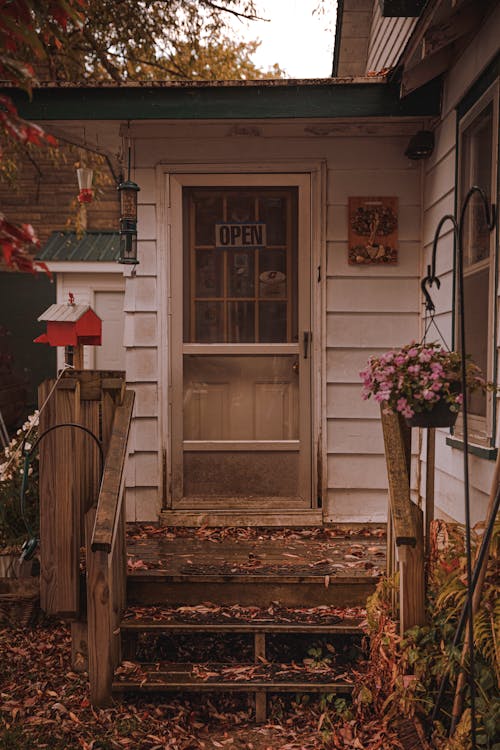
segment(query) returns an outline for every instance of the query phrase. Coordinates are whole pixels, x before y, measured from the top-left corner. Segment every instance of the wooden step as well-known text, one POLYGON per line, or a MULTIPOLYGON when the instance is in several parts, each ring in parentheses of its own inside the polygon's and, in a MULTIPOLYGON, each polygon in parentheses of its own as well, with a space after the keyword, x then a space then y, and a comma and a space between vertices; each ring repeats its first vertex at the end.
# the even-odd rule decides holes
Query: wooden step
POLYGON ((276 601, 285 606, 306 606, 335 605, 349 607, 366 604, 367 597, 374 592, 378 578, 362 576, 329 580, 321 576, 295 577, 249 576, 194 576, 176 577, 159 574, 153 576, 149 570, 147 575, 136 574, 127 576, 127 602, 132 605, 153 605, 168 602, 173 605, 195 605, 202 601, 209 601, 222 605, 238 604, 245 605, 268 606, 270 602, 276 601))
POLYGON ((282 634, 301 634, 305 633, 329 635, 364 635, 359 621, 353 620, 346 620, 340 623, 305 623, 294 623, 234 621, 225 623, 205 621, 201 622, 177 622, 156 620, 145 617, 131 620, 122 620, 120 627, 121 632, 130 634, 147 633, 159 634, 164 633, 232 633, 236 634, 251 633, 282 634))
MULTIPOLYGON (((191 527, 195 528, 206 527, 223 527, 227 526, 234 527, 242 526, 253 527, 317 527, 323 524, 322 510, 300 509, 291 508, 272 511, 268 509, 263 509, 250 511, 246 510, 208 510, 196 509, 172 510, 163 510, 160 515, 160 523, 164 526, 191 527)), ((205 499, 204 506, 207 504, 205 499)))
POLYGON ((285 693, 289 692, 328 693, 349 695, 353 688, 353 683, 348 671, 337 675, 333 669, 311 669, 291 664, 256 664, 241 665, 219 664, 188 664, 170 663, 144 664, 125 662, 116 671, 112 688, 115 693, 137 692, 142 693, 185 692, 246 692, 285 693))

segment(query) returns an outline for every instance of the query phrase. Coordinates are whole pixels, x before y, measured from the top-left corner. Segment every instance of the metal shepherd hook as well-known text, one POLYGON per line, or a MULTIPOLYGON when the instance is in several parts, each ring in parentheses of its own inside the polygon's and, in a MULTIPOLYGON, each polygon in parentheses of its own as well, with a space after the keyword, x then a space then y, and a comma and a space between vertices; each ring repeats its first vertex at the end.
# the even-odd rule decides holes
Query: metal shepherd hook
MULTIPOLYGON (((475 689, 474 632, 472 598, 474 585, 472 568, 470 502, 469 467, 467 383, 465 321, 464 288, 464 262, 463 241, 465 212, 472 197, 477 194, 481 201, 484 211, 485 222, 490 233, 495 225, 495 206, 489 203, 486 193, 482 188, 474 185, 467 192, 462 205, 459 222, 452 214, 444 215, 439 222, 434 235, 431 264, 427 269, 427 276, 420 282, 425 301, 426 308, 432 315, 436 309, 428 290, 434 285, 440 289, 440 280, 436 275, 436 258, 437 246, 443 226, 448 222, 452 223, 456 253, 456 263, 458 282, 459 338, 462 353, 461 362, 461 386, 463 397, 463 465, 466 541, 467 575, 467 586, 468 590, 467 607, 469 664, 468 678, 471 703, 471 740, 473 750, 477 747, 476 742, 475 689)), ((437 720, 447 678, 443 676, 432 719, 437 720)), ((454 731, 456 722, 452 719, 450 734, 454 731)))

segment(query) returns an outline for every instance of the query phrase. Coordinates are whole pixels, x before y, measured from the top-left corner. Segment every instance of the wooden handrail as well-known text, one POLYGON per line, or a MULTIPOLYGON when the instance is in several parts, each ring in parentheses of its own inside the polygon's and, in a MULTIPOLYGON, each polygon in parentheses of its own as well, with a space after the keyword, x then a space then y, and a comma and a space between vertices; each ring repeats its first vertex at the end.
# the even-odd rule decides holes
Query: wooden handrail
POLYGON ((397 546, 408 545, 415 548, 418 536, 418 531, 412 511, 412 503, 410 495, 410 452, 404 440, 399 415, 387 411, 386 405, 381 405, 381 415, 388 475, 389 495, 395 540, 397 546))
POLYGON ((126 457, 128 438, 131 422, 135 395, 133 391, 126 390, 124 395, 123 403, 116 408, 109 448, 106 459, 101 487, 99 495, 95 522, 92 535, 91 548, 93 552, 100 551, 110 553, 112 548, 122 496, 122 486, 124 479, 124 468, 126 457))
POLYGON ((381 404, 381 415, 388 475, 389 495, 388 524, 388 575, 399 572, 399 607, 393 597, 393 610, 399 609, 400 630, 402 635, 408 628, 425 623, 425 580, 423 530, 423 512, 411 499, 410 486, 411 454, 411 431, 403 421, 400 415, 388 411, 386 404, 381 404))

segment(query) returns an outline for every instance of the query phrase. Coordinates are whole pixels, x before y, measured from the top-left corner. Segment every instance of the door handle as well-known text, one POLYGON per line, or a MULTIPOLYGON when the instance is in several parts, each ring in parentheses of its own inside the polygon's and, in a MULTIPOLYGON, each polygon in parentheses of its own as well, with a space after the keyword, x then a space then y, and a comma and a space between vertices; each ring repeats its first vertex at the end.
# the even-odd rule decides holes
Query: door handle
POLYGON ((303 346, 304 352, 303 356, 305 360, 306 359, 308 358, 309 350, 309 345, 312 339, 312 333, 309 331, 304 331, 303 334, 303 346))

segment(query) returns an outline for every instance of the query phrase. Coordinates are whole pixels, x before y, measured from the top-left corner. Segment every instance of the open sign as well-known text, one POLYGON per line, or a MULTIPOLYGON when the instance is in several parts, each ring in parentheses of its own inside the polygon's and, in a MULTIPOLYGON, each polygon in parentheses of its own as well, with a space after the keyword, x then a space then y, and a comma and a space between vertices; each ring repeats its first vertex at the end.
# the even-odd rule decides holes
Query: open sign
POLYGON ((218 249, 237 248, 260 248, 266 246, 266 225, 262 222, 250 222, 248 223, 221 223, 215 225, 216 237, 216 245, 218 249))

